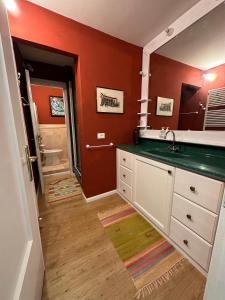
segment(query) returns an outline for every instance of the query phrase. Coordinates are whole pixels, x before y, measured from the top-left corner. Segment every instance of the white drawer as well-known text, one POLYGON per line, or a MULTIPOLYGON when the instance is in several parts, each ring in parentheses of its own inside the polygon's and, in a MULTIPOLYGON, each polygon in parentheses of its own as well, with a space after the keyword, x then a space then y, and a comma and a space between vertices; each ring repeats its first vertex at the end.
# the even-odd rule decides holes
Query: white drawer
POLYGON ((218 216, 215 214, 180 196, 174 193, 173 198, 172 215, 181 222, 189 228, 212 244, 214 240, 214 237, 216 229, 218 216))
POLYGON ((179 222, 172 217, 171 219, 170 234, 171 239, 179 246, 194 260, 204 269, 208 271, 210 260, 211 258, 212 246, 200 237, 194 233, 189 229, 179 222))
POLYGON ((131 169, 129 170, 133 170, 134 160, 134 155, 128 152, 120 150, 120 165, 125 166, 125 167, 131 169))
POLYGON ((132 201, 132 190, 127 184, 122 181, 120 181, 119 184, 119 190, 120 192, 127 200, 132 201))
POLYGON ((220 207, 221 199, 222 195, 223 183, 203 176, 186 171, 180 169, 176 169, 175 180, 174 191, 179 194, 208 209, 218 214, 220 207))
POLYGON ((130 186, 132 186, 133 176, 133 172, 130 170, 124 167, 120 166, 120 180, 121 180, 130 186))

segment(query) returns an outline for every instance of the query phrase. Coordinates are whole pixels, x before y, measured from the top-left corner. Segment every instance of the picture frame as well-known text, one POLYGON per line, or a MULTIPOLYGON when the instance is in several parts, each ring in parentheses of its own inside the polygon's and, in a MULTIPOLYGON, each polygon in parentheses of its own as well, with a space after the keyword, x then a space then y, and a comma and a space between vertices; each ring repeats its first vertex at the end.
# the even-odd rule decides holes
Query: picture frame
POLYGON ((174 99, 170 98, 159 97, 158 95, 157 99, 157 103, 156 114, 158 116, 165 116, 169 117, 173 116, 174 99))
POLYGON ((97 112, 100 113, 106 113, 123 114, 124 112, 124 91, 120 90, 102 87, 96 87, 96 98, 97 112))
POLYGON ((50 108, 51 116, 54 117, 63 117, 65 116, 65 112, 64 101, 62 96, 49 96, 50 108))

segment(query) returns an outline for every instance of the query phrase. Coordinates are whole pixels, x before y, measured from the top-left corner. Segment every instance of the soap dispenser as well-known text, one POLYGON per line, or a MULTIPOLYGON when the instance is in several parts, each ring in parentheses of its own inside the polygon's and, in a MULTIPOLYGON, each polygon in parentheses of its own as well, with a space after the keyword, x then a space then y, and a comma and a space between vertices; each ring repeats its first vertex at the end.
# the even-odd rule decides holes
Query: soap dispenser
POLYGON ((139 128, 135 128, 133 131, 133 142, 135 145, 139 144, 140 140, 140 132, 139 128))
POLYGON ((159 137, 163 139, 165 135, 166 132, 165 127, 162 127, 160 131, 159 137))

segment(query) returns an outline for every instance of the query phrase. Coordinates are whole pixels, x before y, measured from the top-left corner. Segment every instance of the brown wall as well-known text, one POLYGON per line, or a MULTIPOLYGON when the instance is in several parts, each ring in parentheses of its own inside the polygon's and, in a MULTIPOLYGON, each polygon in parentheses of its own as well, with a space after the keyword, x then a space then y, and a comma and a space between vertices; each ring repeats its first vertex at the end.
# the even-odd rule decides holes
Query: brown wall
POLYGON ((90 151, 85 148, 85 144, 101 144, 102 140, 98 141, 96 137, 97 132, 106 132, 106 138, 103 143, 130 143, 132 140, 132 132, 138 121, 137 114, 139 107, 137 100, 140 96, 141 79, 139 73, 141 69, 142 52, 142 48, 127 43, 96 30, 35 5, 27 1, 19 0, 20 15, 9 17, 12 36, 71 53, 78 56, 78 60, 76 74, 76 95, 80 137, 81 153, 81 160, 82 176, 84 193, 88 197, 115 189, 116 185, 116 167, 115 150, 106 150, 90 151), (96 86, 99 86, 124 90, 125 112, 123 115, 96 113, 96 86))

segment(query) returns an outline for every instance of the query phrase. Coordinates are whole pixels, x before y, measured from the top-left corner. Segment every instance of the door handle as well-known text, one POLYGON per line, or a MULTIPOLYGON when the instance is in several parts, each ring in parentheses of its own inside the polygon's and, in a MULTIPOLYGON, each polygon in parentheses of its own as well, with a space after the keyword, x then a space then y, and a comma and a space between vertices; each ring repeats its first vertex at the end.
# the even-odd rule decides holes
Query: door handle
POLYGON ((30 156, 30 153, 28 145, 26 145, 25 148, 25 152, 26 162, 28 170, 29 176, 29 180, 32 181, 33 179, 32 162, 33 164, 36 160, 37 162, 38 157, 36 156, 30 156))
POLYGON ((36 162, 38 159, 38 157, 36 156, 29 156, 29 159, 31 163, 36 162))

